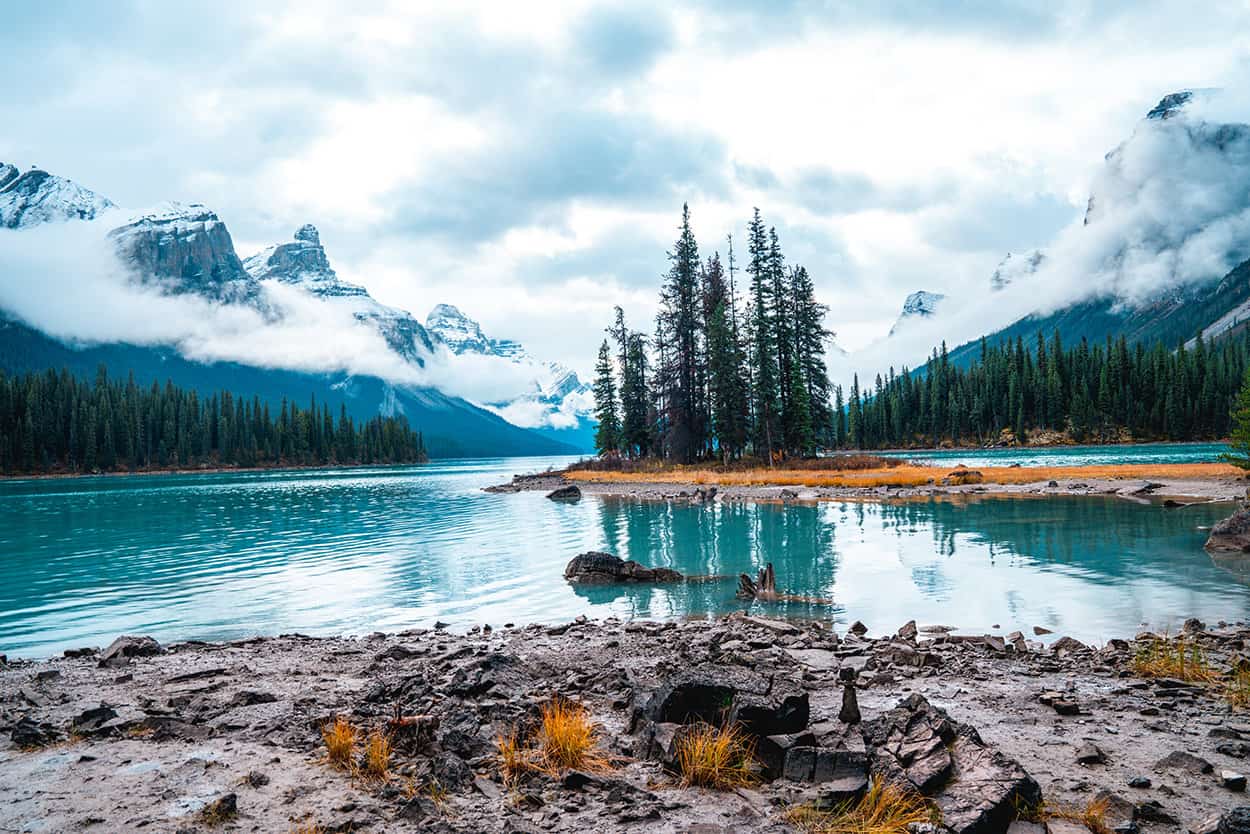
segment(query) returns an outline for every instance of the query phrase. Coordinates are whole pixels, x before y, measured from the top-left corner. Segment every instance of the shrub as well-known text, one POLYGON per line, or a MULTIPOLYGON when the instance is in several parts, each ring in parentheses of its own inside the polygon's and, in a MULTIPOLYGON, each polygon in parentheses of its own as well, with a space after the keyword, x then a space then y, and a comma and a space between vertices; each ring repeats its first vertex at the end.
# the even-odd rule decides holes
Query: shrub
POLYGON ((358 729, 343 716, 337 716, 334 721, 322 728, 322 735, 327 751, 328 758, 331 763, 338 766, 350 769, 353 764, 356 743, 358 736, 358 729))
POLYGON ((930 822, 934 813, 924 798, 915 791, 889 783, 880 777, 875 777, 864 796, 857 802, 849 802, 829 811, 820 811, 807 806, 793 810, 787 816, 789 821, 810 834, 906 834, 910 826, 930 822))
POLYGON ((724 790, 751 784, 756 781, 757 776, 754 761, 754 746, 747 735, 736 725, 721 727, 703 723, 688 728, 679 736, 677 744, 677 762, 684 784, 724 790))

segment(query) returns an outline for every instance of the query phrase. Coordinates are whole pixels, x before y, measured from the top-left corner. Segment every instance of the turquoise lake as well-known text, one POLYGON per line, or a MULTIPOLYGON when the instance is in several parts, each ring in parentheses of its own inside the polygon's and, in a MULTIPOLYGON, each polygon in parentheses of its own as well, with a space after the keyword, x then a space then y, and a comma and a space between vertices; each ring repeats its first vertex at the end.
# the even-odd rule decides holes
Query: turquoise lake
POLYGON ((481 488, 567 459, 438 461, 421 467, 4 481, 0 488, 0 651, 13 656, 46 656, 71 647, 105 644, 120 633, 150 634, 162 640, 213 639, 291 632, 320 634, 392 631, 444 621, 454 628, 568 620, 578 615, 652 618, 699 616, 738 610, 734 580, 665 587, 575 590, 562 579, 563 566, 576 553, 593 548, 694 574, 737 574, 774 561, 781 587, 793 593, 831 598, 835 604, 757 610, 826 618, 842 626, 858 618, 879 634, 913 618, 975 632, 1044 626, 1091 641, 1136 633, 1142 623, 1174 629, 1187 616, 1232 620, 1250 617, 1250 569, 1242 559, 1218 563, 1202 550, 1206 527, 1230 512, 1226 504, 1169 509, 1109 497, 923 500, 900 503, 831 502, 809 507, 730 503, 703 507, 587 497, 577 504, 556 504, 538 493, 488 494, 481 488))
POLYGON ((1150 444, 1065 446, 1025 448, 959 449, 945 449, 898 451, 881 453, 887 456, 913 460, 929 465, 1004 466, 1018 463, 1023 466, 1064 466, 1149 463, 1157 464, 1209 462, 1214 461, 1229 448, 1223 443, 1154 443, 1150 444))

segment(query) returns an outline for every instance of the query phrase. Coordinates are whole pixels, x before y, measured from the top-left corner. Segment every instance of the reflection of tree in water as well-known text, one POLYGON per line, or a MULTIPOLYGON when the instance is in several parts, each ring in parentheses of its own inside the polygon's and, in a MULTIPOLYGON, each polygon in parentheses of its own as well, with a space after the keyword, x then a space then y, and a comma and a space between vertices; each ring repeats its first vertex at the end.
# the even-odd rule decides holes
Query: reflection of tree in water
POLYGON ((1173 578, 1188 560, 1199 572, 1210 565, 1201 548, 1205 533, 1198 528, 1210 524, 1227 513, 1227 508, 1213 504, 1169 509, 1156 504, 1141 505, 1112 497, 1083 497, 936 499, 912 502, 894 502, 873 505, 884 530, 903 538, 930 527, 937 554, 955 556, 960 538, 987 546, 992 558, 1003 556, 1012 564, 1058 565, 1080 570, 1092 581, 1108 581, 1157 571, 1173 578))
MULTIPOLYGON (((650 566, 668 566, 689 576, 723 575, 731 578, 723 582, 697 583, 660 587, 624 586, 609 588, 577 588, 577 593, 594 602, 612 602, 623 613, 656 616, 719 611, 732 606, 737 574, 754 573, 768 561, 774 562, 782 589, 821 596, 832 596, 837 560, 834 548, 834 526, 820 507, 728 502, 706 506, 607 498, 599 501, 605 546, 614 554, 650 566)), ((769 605, 769 609, 799 614, 797 603, 769 605)))

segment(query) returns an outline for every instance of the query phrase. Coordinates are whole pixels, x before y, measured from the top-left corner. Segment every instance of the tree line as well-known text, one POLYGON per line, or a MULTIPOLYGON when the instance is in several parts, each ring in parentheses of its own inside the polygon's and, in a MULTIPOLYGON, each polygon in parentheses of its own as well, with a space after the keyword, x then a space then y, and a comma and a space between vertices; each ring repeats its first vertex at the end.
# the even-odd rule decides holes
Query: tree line
POLYGON ((727 262, 722 262, 718 251, 701 260, 687 205, 683 209, 677 237, 661 287, 653 336, 628 329, 621 308, 600 347, 593 388, 598 426, 595 445, 600 454, 633 458, 653 456, 680 463, 718 458, 727 461, 751 455, 770 462, 788 456, 808 456, 833 442, 835 422, 824 355, 828 332, 823 325, 826 308, 815 300, 812 278, 803 266, 786 264, 776 230, 765 225, 757 208, 747 228, 746 300, 739 297, 732 236, 727 239, 727 262))
POLYGON ((934 446, 943 442, 988 444, 1009 438, 1022 443, 1042 431, 1063 432, 1076 442, 1135 440, 1201 440, 1228 437, 1231 426, 1230 408, 1246 378, 1250 348, 1250 332, 1209 346, 1199 335, 1190 347, 1166 348, 1162 343, 1130 345, 1124 337, 1092 345, 1083 339, 1076 347, 1065 348, 1057 331, 1048 340, 1038 332, 1035 345, 1027 348, 1022 338, 993 348, 982 338, 979 357, 964 369, 949 361, 944 343, 918 372, 890 372, 862 389, 856 375, 844 405, 841 388, 835 387, 835 445, 866 449, 934 446))
POLYGON ((0 470, 7 474, 71 473, 150 470, 210 466, 262 466, 409 463, 427 460, 423 437, 401 417, 376 417, 357 423, 341 405, 337 418, 313 398, 306 409, 284 399, 276 413, 256 396, 249 400, 226 390, 206 398, 171 383, 137 386, 132 373, 126 382, 112 381, 102 365, 93 384, 77 377, 67 370, 9 376, 0 371, 0 470))

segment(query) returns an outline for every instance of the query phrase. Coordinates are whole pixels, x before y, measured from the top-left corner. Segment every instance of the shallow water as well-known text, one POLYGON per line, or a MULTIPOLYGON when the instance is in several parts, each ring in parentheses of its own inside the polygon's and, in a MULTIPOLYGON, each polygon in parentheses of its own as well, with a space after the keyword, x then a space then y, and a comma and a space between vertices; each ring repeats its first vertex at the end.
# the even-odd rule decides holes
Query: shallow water
POLYGON ((813 506, 733 504, 704 507, 587 497, 577 504, 556 504, 537 493, 487 494, 480 488, 563 460, 529 459, 437 462, 426 467, 11 481, 0 483, 0 647, 11 656, 45 656, 70 647, 105 644, 119 633, 148 633, 160 639, 219 639, 297 631, 321 634, 390 631, 444 621, 454 626, 561 621, 577 616, 676 617, 734 611, 735 580, 666 587, 572 589, 561 577, 567 560, 592 548, 694 574, 737 574, 774 561, 781 586, 793 593, 833 598, 834 607, 764 607, 762 611, 864 621, 875 631, 892 630, 909 618, 981 632, 998 623, 1004 631, 1041 625, 1091 641, 1134 633, 1142 622, 1173 629, 1186 616, 1231 620, 1250 616, 1250 580, 1240 564, 1218 564, 1201 550, 1205 527, 1229 512, 1227 506, 1203 505, 1171 510, 1112 498, 1075 497, 913 501, 904 503, 831 502, 813 506))
POLYGON ((975 449, 943 449, 882 452, 885 456, 905 458, 929 465, 1006 466, 1018 463, 1022 466, 1078 466, 1124 464, 1155 464, 1212 462, 1218 460, 1220 454, 1228 450, 1228 445, 1221 443, 1153 443, 1143 444, 975 449))

